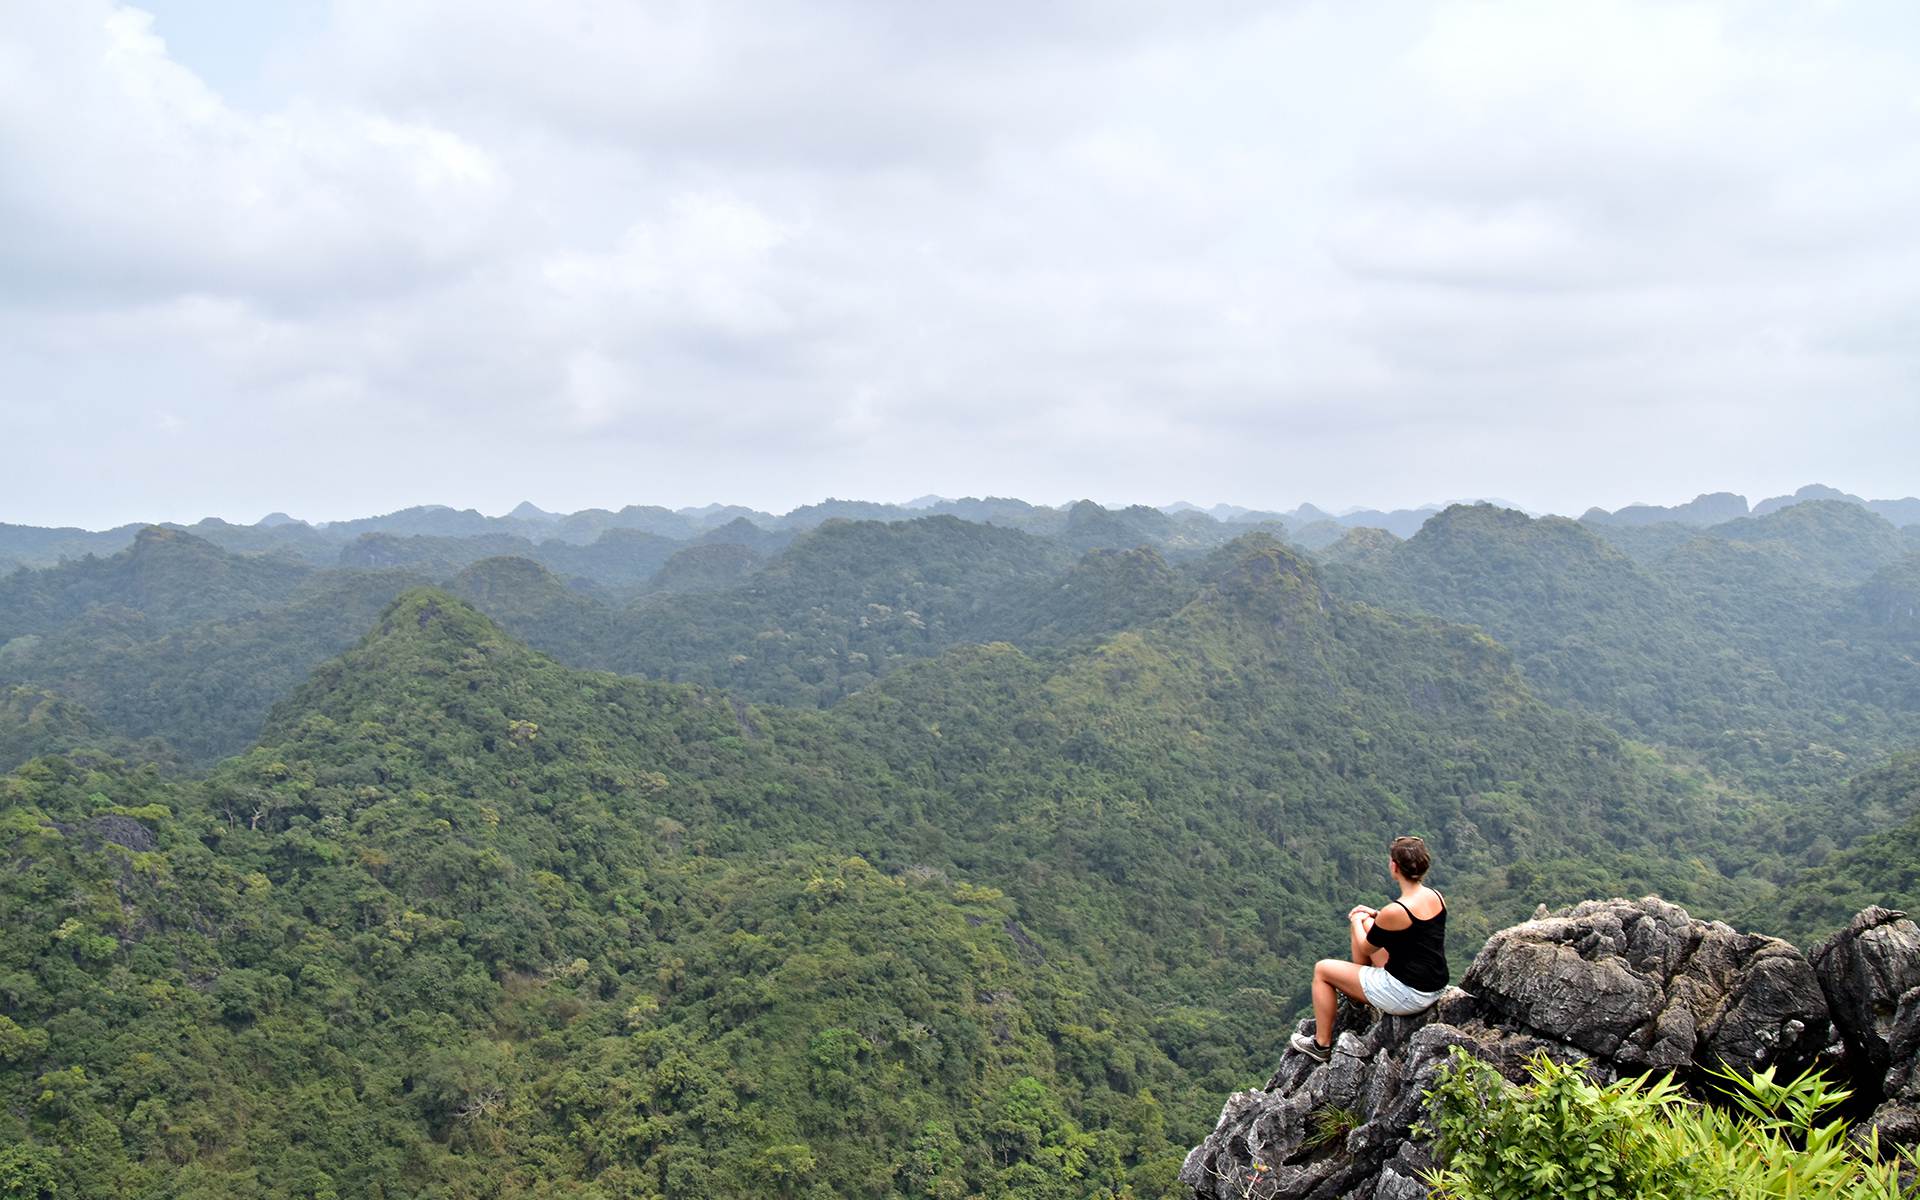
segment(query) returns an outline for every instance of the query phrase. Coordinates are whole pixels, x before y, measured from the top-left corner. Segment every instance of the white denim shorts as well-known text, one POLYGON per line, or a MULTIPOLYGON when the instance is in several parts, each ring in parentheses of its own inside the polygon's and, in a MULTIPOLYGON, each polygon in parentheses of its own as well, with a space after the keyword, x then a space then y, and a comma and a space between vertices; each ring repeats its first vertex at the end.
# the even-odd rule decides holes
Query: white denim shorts
POLYGON ((1390 974, 1385 968, 1363 965, 1359 970, 1360 982, 1368 1003, 1386 1014, 1400 1016, 1412 1015, 1424 1011, 1440 998, 1444 990, 1427 992, 1414 989, 1390 974))

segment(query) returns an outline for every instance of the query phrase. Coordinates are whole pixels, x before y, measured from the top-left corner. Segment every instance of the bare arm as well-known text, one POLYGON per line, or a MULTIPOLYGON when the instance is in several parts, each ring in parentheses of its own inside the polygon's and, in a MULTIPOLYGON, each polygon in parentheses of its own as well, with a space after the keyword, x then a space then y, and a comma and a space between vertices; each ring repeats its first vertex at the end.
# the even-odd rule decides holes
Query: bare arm
POLYGON ((1358 964, 1366 964, 1370 962, 1373 949, 1367 935, 1373 924, 1375 918, 1357 908, 1349 917, 1350 949, 1350 960, 1358 964))
POLYGON ((1375 919, 1380 928, 1393 931, 1409 928, 1411 924, 1411 917, 1407 909, 1401 905, 1394 904, 1376 912, 1375 919))

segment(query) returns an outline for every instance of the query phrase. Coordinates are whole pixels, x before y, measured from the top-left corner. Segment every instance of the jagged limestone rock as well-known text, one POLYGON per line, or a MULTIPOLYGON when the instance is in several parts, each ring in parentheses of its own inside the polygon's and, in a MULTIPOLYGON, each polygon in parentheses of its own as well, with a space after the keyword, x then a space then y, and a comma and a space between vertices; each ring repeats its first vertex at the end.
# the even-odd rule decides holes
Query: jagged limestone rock
POLYGON ((1883 1099, 1869 1122, 1885 1138, 1906 1143, 1920 1141, 1920 929, 1902 912, 1874 906, 1862 911, 1843 929, 1817 946, 1811 956, 1845 1046, 1845 1067, 1856 1088, 1877 1089, 1883 1099))
POLYGON ((1343 1003, 1332 1058, 1324 1066, 1290 1051, 1264 1089, 1230 1096, 1214 1132, 1188 1155, 1179 1178, 1206 1200, 1410 1200, 1427 1195, 1421 1173, 1433 1165, 1426 1142, 1414 1135, 1435 1072, 1456 1045, 1519 1082, 1528 1057, 1541 1051, 1563 1063, 1584 1059, 1602 1081, 1664 1068, 1690 1073, 1728 1062, 1745 1069, 1777 1063, 1789 1071, 1820 1060, 1832 1027, 1825 993, 1805 956, 1785 942, 1693 919, 1680 907, 1653 898, 1586 902, 1501 931, 1488 941, 1461 983, 1426 1012, 1409 1018, 1375 1017, 1371 1009, 1343 1003))
POLYGON ((1425 1110, 1424 1094, 1452 1046, 1459 1046, 1517 1078, 1527 1057, 1539 1051, 1565 1060, 1579 1056, 1564 1045, 1486 1023, 1479 1000, 1453 987, 1431 1009, 1414 1017, 1370 1017, 1371 1010, 1343 1003, 1334 1053, 1324 1066, 1289 1052, 1264 1090, 1237 1093, 1230 1098, 1214 1133, 1188 1155, 1180 1177, 1202 1197, 1241 1200, 1248 1196, 1398 1200, 1426 1195, 1419 1173, 1434 1165, 1424 1145, 1408 1135, 1425 1110))
POLYGON ((1589 901, 1496 933, 1476 958, 1462 985, 1511 1023, 1569 1043, 1628 1072, 1726 1065, 1746 1071, 1777 1064, 1790 1071, 1810 1065, 1828 1043, 1830 1024, 1825 995, 1805 955, 1781 939, 1737 932, 1723 923, 1693 920, 1681 907, 1650 896, 1638 901, 1589 901))
POLYGON ((1859 1071, 1884 1074, 1892 1064, 1891 1046, 1896 1036, 1898 1010, 1902 996, 1920 985, 1920 929, 1903 912, 1875 906, 1858 913, 1844 929, 1816 946, 1809 955, 1825 991, 1834 1021, 1860 1060, 1859 1071))

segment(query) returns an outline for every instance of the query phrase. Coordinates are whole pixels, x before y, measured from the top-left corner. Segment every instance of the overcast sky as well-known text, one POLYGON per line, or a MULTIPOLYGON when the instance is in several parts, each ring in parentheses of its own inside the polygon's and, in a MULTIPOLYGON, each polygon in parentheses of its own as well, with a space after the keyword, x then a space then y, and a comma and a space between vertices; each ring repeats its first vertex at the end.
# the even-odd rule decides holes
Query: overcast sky
POLYGON ((499 513, 526 497, 549 509, 727 500, 779 511, 829 495, 902 500, 925 493, 1340 508, 1495 495, 1556 512, 1738 489, 1756 500, 1816 479, 1876 498, 1920 492, 1920 5, 1887 3, 1462 3, 797 0, 791 3, 443 0, 0 0, 0 521, 99 526, 134 519, 255 518, 274 508, 321 520, 434 501, 499 513))

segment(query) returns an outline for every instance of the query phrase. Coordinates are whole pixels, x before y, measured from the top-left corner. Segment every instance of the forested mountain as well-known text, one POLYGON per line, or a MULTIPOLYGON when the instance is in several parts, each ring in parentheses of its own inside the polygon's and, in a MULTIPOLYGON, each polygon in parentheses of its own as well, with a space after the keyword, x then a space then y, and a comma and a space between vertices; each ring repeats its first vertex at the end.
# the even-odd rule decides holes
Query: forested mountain
POLYGON ((1709 531, 1712 538, 1771 551, 1783 570, 1812 582, 1827 584, 1860 582, 1911 549, 1909 541, 1889 522, 1853 504, 1829 499, 1797 504, 1762 516, 1732 521, 1709 531))
POLYGON ((485 558, 512 556, 537 562, 560 575, 619 589, 634 589, 651 579, 684 543, 642 530, 613 528, 605 531, 588 544, 549 539, 536 543, 526 538, 503 534, 487 534, 465 537, 365 533, 342 549, 338 561, 343 566, 404 568, 442 580, 485 558))
POLYGON ((40 527, 0 522, 0 556, 21 565, 38 566, 55 564, 64 559, 114 553, 129 546, 145 524, 135 523, 100 531, 92 531, 71 527, 40 527))
POLYGON ((393 597, 420 578, 396 572, 325 572, 301 584, 281 606, 200 621, 176 629, 150 620, 145 612, 118 607, 96 609, 44 637, 18 640, 0 650, 0 682, 15 681, 46 688, 85 704, 111 732, 130 738, 158 737, 189 759, 205 762, 239 751, 251 742, 268 710, 302 681, 315 665, 354 643, 393 597))
MULTIPOLYGON (((222 554, 194 535, 152 529, 122 553, 0 578, 0 681, 34 683, 83 702, 120 736, 163 736, 201 762, 243 746, 266 708, 318 660, 347 644, 377 606, 423 575, 473 597, 520 636, 574 664, 726 686, 754 699, 822 705, 951 645, 1002 639, 1033 649, 1163 615, 1191 597, 1201 556, 1262 514, 1077 505, 1049 510, 1013 501, 929 501, 907 511, 964 510, 973 516, 848 523, 836 515, 888 508, 837 501, 788 514, 789 526, 824 520, 808 532, 764 528, 747 510, 631 508, 560 516, 526 506, 507 519, 433 507, 318 530, 282 518, 246 528, 205 521, 193 528, 274 538, 351 535, 334 560, 381 565, 395 578, 297 566, 280 553, 222 554), (464 573, 503 552, 549 569, 495 578, 482 599, 464 573), (1095 579, 1134 558, 1097 562, 1085 552, 1156 552, 1159 567, 1131 579, 1095 579), (230 665, 215 669, 202 660, 211 635, 230 665), (223 619, 240 625, 195 636, 190 627, 223 619), (1015 522, 1051 532, 1022 534, 982 520, 1015 522), (684 542, 643 527, 702 531, 684 542), (200 681, 171 682, 191 659, 200 681), (539 538, 497 532, 503 520, 539 538)), ((1853 500, 1815 499, 1713 526, 1574 523, 1474 505, 1447 508, 1404 544, 1383 531, 1345 528, 1307 505, 1296 513, 1335 531, 1322 551, 1338 586, 1375 603, 1478 625, 1514 648, 1532 684, 1550 698, 1600 711, 1629 734, 1681 749, 1768 789, 1785 778, 1821 787, 1911 737, 1914 689, 1898 645, 1869 616, 1876 595, 1891 620, 1914 530, 1896 530, 1853 500)), ((1312 524, 1293 532, 1319 543, 1312 524)))
POLYGON ((1340 894, 1372 883, 1385 836, 1419 826, 1444 848, 1463 929, 1596 886, 1711 893, 1717 877, 1669 846, 1711 844, 1719 818, 1698 787, 1590 723, 1532 700, 1495 645, 1469 632, 1342 605, 1284 548, 1248 542, 1181 612, 1050 667, 1007 646, 964 649, 898 673, 828 714, 750 707, 713 692, 568 671, 518 646, 450 594, 412 590, 385 612, 373 634, 277 708, 259 747, 197 782, 49 758, 0 783, 11 859, 1 882, 9 941, 8 1136, 81 1193, 213 1195, 352 1194, 614 1194, 633 1189, 722 1196, 819 1186, 835 1194, 1084 1194, 1095 1185, 1158 1194, 1222 1089, 1259 1068, 1283 1034, 1340 894))
POLYGON ((1670 506, 1634 504, 1610 512, 1598 507, 1589 509, 1580 520, 1594 525, 1631 527, 1675 523, 1685 526, 1711 526, 1751 516, 1763 517, 1809 501, 1841 502, 1866 509, 1898 526, 1920 525, 1920 498, 1869 500, 1820 483, 1800 487, 1793 494, 1766 498, 1749 507, 1746 497, 1729 491, 1703 494, 1684 504, 1670 506))
POLYGON ((56 753, 78 747, 108 745, 113 738, 83 706, 52 693, 29 687, 15 685, 0 687, 0 762, 15 764, 43 754, 56 753))
POLYGON ((1172 1196, 1180 1152, 1211 1124, 1222 1096, 1264 1076, 1303 1002, 1313 959, 1342 950, 1339 913, 1386 888, 1380 850, 1394 833, 1419 832, 1435 847, 1457 963, 1536 904, 1651 891, 1749 927, 1809 938, 1866 904, 1911 896, 1920 805, 1920 562, 1906 533, 1852 502, 1819 499, 1716 525, 1579 523, 1482 505, 1441 510, 1408 539, 1310 514, 1334 533, 1317 559, 1273 532, 1310 530, 1256 514, 929 500, 898 520, 837 500, 775 528, 736 508, 482 516, 430 508, 350 536, 282 521, 249 527, 245 552, 172 528, 141 531, 123 550, 0 577, 0 772, 0 947, 0 1176, 83 1196, 1172 1196), (311 537, 331 556, 287 552, 311 537))
MULTIPOLYGON (((44 686, 85 704, 122 737, 162 736, 203 763, 246 744, 266 708, 321 658, 344 647, 378 606, 421 576, 450 584, 538 646, 574 664, 726 686, 754 699, 822 705, 951 645, 1002 639, 1033 649, 1163 615, 1191 597, 1201 556, 1232 526, 1201 512, 932 501, 994 519, 1054 520, 1050 537, 949 517, 825 524, 801 534, 765 529, 729 507, 679 513, 635 507, 573 523, 584 544, 555 537, 572 518, 524 510, 512 520, 540 535, 359 532, 335 558, 405 566, 370 575, 298 566, 276 554, 223 554, 193 535, 154 529, 120 554, 0 578, 0 680, 44 686), (467 573, 500 550, 547 566, 548 573, 505 572, 480 595, 467 573), (1084 559, 1085 547, 1156 553, 1159 566, 1130 579, 1095 577, 1141 559, 1084 559), (630 525, 702 523, 705 531, 686 543, 630 525)), ((1851 501, 1815 500, 1715 526, 1579 524, 1480 506, 1454 506, 1402 544, 1383 531, 1340 529, 1323 551, 1338 586, 1375 603, 1479 625, 1514 648, 1532 684, 1550 698, 1600 711, 1632 735, 1689 751, 1755 785, 1825 785, 1910 738, 1915 704, 1895 625, 1876 633, 1873 596, 1892 620, 1910 537, 1851 501)), ((466 529, 494 519, 445 508, 396 514, 397 528, 466 529)), ((285 521, 244 528, 265 538, 309 527, 285 521)), ((861 507, 835 501, 795 520, 861 507)))
MULTIPOLYGON (((193 536, 157 528, 144 531, 132 547, 108 558, 83 558, 47 570, 18 572, 0 581, 0 686, 24 683, 78 703, 91 712, 88 721, 53 743, 41 737, 33 743, 46 750, 105 744, 103 738, 161 738, 178 753, 203 762, 241 750, 252 740, 271 705, 292 690, 316 664, 352 645, 397 593, 423 580, 400 572, 315 571, 277 558, 233 555, 193 536)), ((5 747, 28 744, 5 728, 13 718, 0 712, 0 766, 11 766, 25 756, 5 747)))
POLYGON ((752 698, 785 703, 828 703, 865 685, 903 661, 929 656, 966 639, 1001 591, 1052 576, 1069 560, 1059 545, 1030 535, 944 516, 897 523, 829 521, 731 589, 696 595, 665 595, 642 602, 623 615, 618 647, 605 666, 654 677, 726 686, 752 698))
POLYGON ((1580 524, 1560 518, 1534 519, 1516 511, 1484 506, 1454 506, 1435 517, 1410 540, 1363 555, 1342 553, 1330 557, 1349 560, 1343 575, 1360 595, 1385 607, 1418 610, 1480 626, 1515 650, 1533 682, 1550 694, 1623 714, 1642 726, 1725 695, 1731 682, 1711 672, 1718 645, 1698 646, 1676 596, 1580 524))
POLYGON ((1750 908, 1751 917, 1786 936, 1825 933, 1868 904, 1909 909, 1920 895, 1920 754, 1908 753, 1851 781, 1814 809, 1796 831, 1810 865, 1780 891, 1750 908))
POLYGON ((741 583, 764 563, 764 557, 748 545, 721 543, 705 543, 692 545, 678 551, 665 562, 648 583, 651 591, 672 593, 719 591, 741 583))
POLYGON ((274 558, 230 555, 200 539, 156 527, 143 530, 130 548, 107 558, 82 558, 43 572, 16 572, 0 581, 0 643, 22 636, 44 634, 93 609, 118 609, 142 613, 155 628, 178 628, 198 621, 252 611, 286 600, 309 574, 309 570, 274 558))
POLYGON ((1611 512, 1598 508, 1591 509, 1580 519, 1586 523, 1635 527, 1669 523, 1690 526, 1709 526, 1749 516, 1749 507, 1746 498, 1734 493, 1721 492, 1701 495, 1684 504, 1672 506, 1644 505, 1630 505, 1611 512))
MULTIPOLYGON (((719 504, 674 510, 645 505, 554 514, 525 501, 504 516, 490 517, 473 510, 426 504, 378 516, 311 524, 277 511, 248 526, 209 517, 189 525, 160 523, 237 553, 276 555, 318 565, 447 565, 446 574, 488 555, 591 545, 611 531, 641 534, 681 543, 717 539, 771 553, 829 520, 899 521, 941 515, 1064 540, 1076 550, 1154 545, 1163 550, 1216 546, 1256 528, 1319 550, 1351 530, 1371 527, 1410 538, 1444 505, 1389 510, 1355 508, 1335 514, 1309 503, 1283 513, 1219 504, 1207 509, 1183 502, 1155 508, 1139 504, 1113 511, 1085 499, 1053 507, 1005 497, 950 499, 928 495, 906 504, 830 499, 777 514, 719 504), (375 548, 415 538, 440 539, 396 552, 410 556, 405 564, 356 563, 347 548, 373 535, 375 548), (463 550, 451 542, 496 540, 463 550)), ((1865 508, 1920 539, 1920 498, 1869 500, 1815 483, 1749 507, 1745 497, 1726 492, 1707 494, 1680 506, 1630 505, 1616 511, 1592 508, 1580 520, 1623 539, 1670 540, 1674 535, 1750 516, 1759 517, 1810 501, 1830 501, 1865 508)), ((133 523, 102 531, 0 524, 0 570, 12 563, 41 567, 88 555, 106 556, 128 547, 145 524, 133 523)), ((540 559, 563 576, 580 572, 540 559)))
POLYGON ((1903 537, 1884 520, 1853 504, 1815 501, 1693 533, 1635 561, 1580 523, 1482 506, 1449 508, 1405 543, 1364 553, 1333 553, 1330 569, 1345 588, 1373 602, 1477 625, 1513 648, 1528 679, 1547 696, 1601 713, 1635 736, 1683 749, 1761 789, 1825 785, 1904 745, 1920 743, 1920 714, 1911 661, 1861 617, 1867 588, 1885 599, 1892 619, 1908 557, 1903 537))

